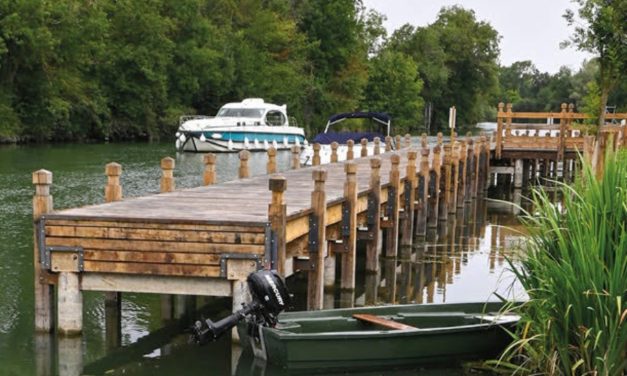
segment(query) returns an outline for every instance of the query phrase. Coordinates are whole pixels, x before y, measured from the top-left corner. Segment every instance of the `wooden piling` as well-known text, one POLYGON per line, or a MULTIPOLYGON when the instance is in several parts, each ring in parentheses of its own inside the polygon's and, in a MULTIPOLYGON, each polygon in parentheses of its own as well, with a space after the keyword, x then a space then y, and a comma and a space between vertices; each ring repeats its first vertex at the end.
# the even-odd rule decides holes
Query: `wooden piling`
POLYGON ((465 200, 466 178, 466 165, 467 149, 466 140, 461 140, 460 145, 458 172, 459 174, 457 188, 458 188, 457 195, 457 208, 463 208, 465 200))
POLYGON ((277 152, 276 148, 272 147, 270 147, 267 151, 268 160, 266 166, 266 170, 267 174, 273 174, 277 172, 277 163, 276 158, 277 152))
POLYGON ((243 150, 239 152, 239 157, 240 163, 238 173, 238 177, 241 179, 250 177, 250 173, 249 168, 248 161, 250 157, 250 152, 247 150, 243 150))
POLYGON ((321 146, 319 143, 315 143, 313 146, 313 154, 312 165, 315 166, 319 166, 321 163, 321 159, 320 154, 321 146))
POLYGON ((367 147, 368 141, 366 138, 362 138, 360 142, 361 144, 360 157, 362 157, 363 158, 368 156, 368 151, 367 147))
MULTIPOLYGON (((53 317, 54 319, 53 304, 54 289, 49 280, 49 274, 42 266, 39 249, 37 228, 35 226, 34 231, 34 254, 33 261, 34 269, 35 331, 40 332, 50 332, 53 328, 53 317)), ((50 194, 50 187, 52 183, 52 172, 42 169, 32 173, 32 182, 35 187, 35 193, 33 199, 33 219, 36 224, 41 217, 53 211, 53 198, 50 194)))
POLYGON ((313 211, 311 215, 310 225, 316 226, 309 229, 312 233, 309 248, 309 258, 310 268, 308 278, 308 285, 307 306, 308 310, 317 310, 323 308, 324 272, 324 259, 327 251, 326 230, 326 202, 325 183, 327 176, 327 172, 323 169, 314 169, 312 175, 314 182, 314 190, 311 196, 311 206, 313 211))
POLYGON ((331 154, 330 161, 331 163, 335 163, 338 162, 338 150, 339 144, 335 141, 331 143, 331 154))
POLYGON ((427 223, 429 228, 436 228, 438 223, 439 196, 440 186, 441 164, 441 153, 439 145, 436 145, 433 149, 433 167, 429 174, 429 182, 428 195, 429 193, 427 212, 427 223))
POLYGON ((385 152, 390 152, 392 149, 392 137, 390 136, 386 136, 385 139, 385 152))
POLYGON ((357 227, 357 202, 358 194, 356 172, 357 174, 357 164, 353 162, 347 162, 345 165, 346 179, 344 186, 344 194, 343 215, 348 219, 342 223, 342 232, 343 238, 342 242, 343 248, 343 252, 341 258, 341 289, 346 290, 355 290, 356 255, 357 227))
POLYGON ((160 164, 162 171, 162 175, 160 183, 160 190, 162 193, 169 192, 173 192, 175 189, 175 183, 173 173, 175 166, 175 160, 170 157, 166 157, 161 160, 160 164))
POLYGON ((270 260, 267 260, 271 269, 277 270, 280 275, 285 277, 286 249, 286 205, 284 199, 284 193, 287 187, 287 182, 284 176, 274 176, 269 179, 269 189, 272 193, 272 197, 268 209, 268 218, 270 223, 271 235, 271 245, 270 260))
POLYGON ((381 192, 380 170, 381 166, 381 159, 377 156, 370 159, 371 174, 370 172, 370 184, 369 182, 370 191, 368 199, 368 215, 367 219, 368 229, 368 239, 366 245, 366 271, 373 273, 379 271, 379 257, 381 250, 381 192))
POLYGON ((440 187, 440 195, 438 209, 438 221, 446 221, 448 218, 448 211, 450 196, 451 174, 452 168, 452 164, 451 145, 447 144, 443 146, 443 165, 440 170, 441 170, 440 187))
POLYGON ((460 145, 451 143, 452 151, 452 158, 451 177, 452 181, 450 186, 449 213, 456 213, 457 208, 458 194, 458 187, 460 183, 459 179, 460 173, 460 145))
POLYGON ((353 160, 354 158, 354 141, 352 140, 348 140, 347 143, 347 149, 346 160, 353 160))
POLYGON ((412 150, 407 152, 406 180, 405 184, 403 204, 403 213, 400 226, 401 238, 401 247, 406 248, 411 247, 413 238, 413 228, 417 183, 417 171, 416 167, 417 152, 412 150))
POLYGON ((300 167, 300 150, 301 150, 300 146, 296 145, 295 145, 291 147, 291 169, 299 169, 300 167))
POLYGON ((421 159, 418 178, 417 191, 416 217, 415 224, 415 236, 426 236, 427 211, 429 188, 429 158, 430 150, 425 147, 421 149, 421 159))
POLYGON ((82 294, 80 288, 80 277, 78 271, 61 271, 58 276, 57 307, 58 332, 62 335, 69 336, 79 335, 82 331, 82 326, 83 322, 82 317, 83 303, 82 294))
POLYGON ((443 134, 442 132, 438 132, 437 135, 437 145, 439 145, 443 151, 442 146, 443 148, 443 134))
POLYGON ((427 137, 428 137, 426 133, 422 133, 421 136, 420 142, 421 144, 421 149, 428 148, 428 141, 427 137))
POLYGON ((203 183, 205 186, 212 185, 216 183, 216 155, 212 153, 203 155, 203 162, 205 166, 203 176, 203 183))
MULTIPOLYGON (((499 115, 497 118, 496 144, 495 155, 496 159, 501 159, 502 148, 503 128, 503 118, 499 115)), ((498 113, 500 114, 503 112, 505 104, 501 101, 498 105, 498 113)))
POLYGON ((396 257, 398 250, 399 221, 400 199, 400 172, 399 168, 400 160, 400 155, 395 153, 391 157, 391 166, 389 178, 390 184, 388 188, 388 199, 386 207, 386 257, 396 257))
MULTIPOLYGON (((121 310, 122 294, 119 292, 104 292, 105 310, 105 328, 106 346, 109 350, 121 346, 121 310)), ((122 166, 117 163, 113 162, 106 165, 105 169, 105 173, 107 177, 107 183, 105 187, 105 202, 113 202, 122 200, 122 188, 120 184, 120 177, 122 170, 122 166)))
POLYGON ((467 150, 466 157, 465 186, 465 202, 471 202, 472 196, 472 187, 474 184, 475 161, 474 158, 474 141, 472 138, 470 132, 466 136, 466 140, 467 150))
POLYGON ((373 155, 380 155, 380 143, 381 141, 379 137, 375 137, 374 140, 374 144, 373 155))

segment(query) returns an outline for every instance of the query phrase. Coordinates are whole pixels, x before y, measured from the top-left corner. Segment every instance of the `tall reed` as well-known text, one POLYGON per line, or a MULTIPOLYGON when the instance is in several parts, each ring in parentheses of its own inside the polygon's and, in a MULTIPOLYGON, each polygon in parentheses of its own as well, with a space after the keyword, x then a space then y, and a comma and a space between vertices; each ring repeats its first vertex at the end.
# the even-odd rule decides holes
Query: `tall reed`
POLYGON ((515 340, 499 360, 489 363, 497 370, 513 374, 586 375, 624 375, 627 369, 627 236, 627 153, 608 153, 603 177, 598 181, 588 166, 584 166, 581 176, 573 186, 559 184, 562 202, 554 202, 543 188, 532 191, 533 211, 525 213, 523 221, 530 233, 525 253, 521 260, 509 263, 530 296, 530 300, 519 308, 522 319, 518 330, 514 335, 515 340))

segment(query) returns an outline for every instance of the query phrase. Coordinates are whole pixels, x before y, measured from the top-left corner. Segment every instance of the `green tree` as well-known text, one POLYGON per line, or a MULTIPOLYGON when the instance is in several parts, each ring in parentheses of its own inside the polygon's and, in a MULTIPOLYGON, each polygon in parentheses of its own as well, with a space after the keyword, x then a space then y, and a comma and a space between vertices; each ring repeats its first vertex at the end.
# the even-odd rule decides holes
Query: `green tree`
POLYGON ((422 128, 422 115, 424 108, 424 102, 421 96, 422 82, 418 74, 418 67, 412 59, 403 53, 387 49, 381 52, 370 61, 369 79, 365 92, 365 96, 362 108, 372 111, 380 111, 387 112, 391 115, 395 131, 399 133, 411 132, 415 133, 422 128))
POLYGON ((627 44, 625 40, 627 33, 627 2, 610 0, 572 0, 579 5, 578 16, 588 25, 580 25, 576 23, 575 13, 568 9, 564 16, 570 26, 576 25, 570 40, 565 42, 564 46, 573 45, 579 49, 593 53, 598 57, 599 71, 598 84, 600 92, 600 97, 598 113, 599 117, 599 125, 603 125, 605 121, 605 108, 610 94, 625 77, 627 69, 627 44))

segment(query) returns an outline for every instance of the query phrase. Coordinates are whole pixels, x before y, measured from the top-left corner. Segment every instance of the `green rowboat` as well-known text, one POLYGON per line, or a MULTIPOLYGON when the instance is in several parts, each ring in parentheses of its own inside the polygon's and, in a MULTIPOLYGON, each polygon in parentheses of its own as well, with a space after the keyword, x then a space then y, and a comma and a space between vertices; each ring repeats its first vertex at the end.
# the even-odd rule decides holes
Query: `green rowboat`
POLYGON ((255 355, 283 368, 292 369, 335 369, 410 365, 416 364, 447 362, 494 356, 512 340, 505 330, 513 327, 520 318, 516 315, 500 314, 502 303, 457 303, 453 304, 425 304, 384 306, 281 313, 279 317, 279 323, 273 328, 256 325, 250 322, 240 324, 238 328, 243 344, 252 346, 255 355))

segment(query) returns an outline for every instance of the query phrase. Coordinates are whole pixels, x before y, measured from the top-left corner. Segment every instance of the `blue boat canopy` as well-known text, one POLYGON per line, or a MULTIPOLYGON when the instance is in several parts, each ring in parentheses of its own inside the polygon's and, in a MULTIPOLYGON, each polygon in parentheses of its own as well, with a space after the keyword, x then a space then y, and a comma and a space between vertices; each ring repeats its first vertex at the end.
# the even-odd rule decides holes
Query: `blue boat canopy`
POLYGON ((364 138, 371 142, 377 137, 384 139, 385 135, 389 135, 391 118, 388 114, 379 112, 351 112, 338 114, 331 116, 328 121, 324 132, 315 136, 312 142, 322 144, 330 144, 334 142, 341 144, 346 144, 348 140, 353 140, 357 142, 364 138), (380 125, 376 131, 365 131, 361 132, 351 131, 345 131, 337 132, 330 128, 331 126, 347 119, 360 119, 360 118, 373 120, 380 125))

